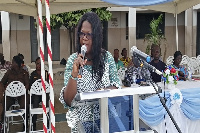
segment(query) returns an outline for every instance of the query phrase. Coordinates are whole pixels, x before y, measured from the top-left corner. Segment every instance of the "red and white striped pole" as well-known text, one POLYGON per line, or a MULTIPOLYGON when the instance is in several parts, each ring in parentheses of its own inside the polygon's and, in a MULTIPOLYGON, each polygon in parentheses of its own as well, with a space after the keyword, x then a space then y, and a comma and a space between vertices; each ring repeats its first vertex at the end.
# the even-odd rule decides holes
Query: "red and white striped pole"
POLYGON ((46 93, 45 80, 45 76, 44 61, 45 61, 44 58, 44 51, 43 36, 43 31, 42 16, 42 0, 37 0, 38 8, 38 14, 39 30, 39 36, 40 46, 40 50, 41 66, 41 80, 43 89, 42 90, 42 99, 43 115, 43 129, 45 133, 47 133, 47 119, 46 104, 46 93))
POLYGON ((54 102, 54 97, 53 82, 53 76, 52 61, 52 55, 51 40, 51 35, 50 20, 50 9, 49 0, 45 0, 46 14, 46 21, 47 33, 47 37, 48 58, 49 73, 49 77, 50 91, 50 113, 51 127, 51 131, 55 133, 55 117, 54 102))

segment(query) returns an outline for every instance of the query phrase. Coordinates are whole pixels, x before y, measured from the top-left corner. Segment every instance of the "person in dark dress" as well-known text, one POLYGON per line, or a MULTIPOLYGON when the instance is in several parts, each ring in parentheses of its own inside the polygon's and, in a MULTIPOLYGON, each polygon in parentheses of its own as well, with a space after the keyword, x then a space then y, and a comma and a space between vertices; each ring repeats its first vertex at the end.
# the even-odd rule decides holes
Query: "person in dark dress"
MULTIPOLYGON (((36 70, 31 73, 30 80, 30 88, 31 86, 36 80, 41 79, 41 62, 40 57, 38 57, 35 62, 36 66, 36 70)), ((34 95, 33 93, 32 98, 33 99, 35 100, 31 100, 33 105, 33 108, 38 108, 39 106, 39 104, 42 100, 42 95, 34 95)), ((33 115, 32 121, 33 123, 33 131, 37 130, 36 129, 36 125, 37 115, 33 115)), ((48 71, 45 71, 45 79, 48 83, 48 71)), ((46 104, 48 107, 49 95, 47 95, 46 100, 47 100, 47 104, 46 104)))
MULTIPOLYGON (((160 56, 161 50, 159 46, 157 45, 156 45, 152 47, 152 53, 153 59, 150 63, 150 64, 160 71, 161 71, 161 72, 165 70, 166 66, 166 64, 160 60, 160 56)), ((151 72, 151 76, 153 81, 156 82, 161 82, 161 75, 156 74, 155 72, 151 72)))
MULTIPOLYGON (((12 60, 12 64, 11 69, 6 72, 2 79, 0 83, 0 103, 3 101, 4 101, 3 93, 4 93, 7 86, 8 85, 13 81, 19 81, 24 84, 25 87, 27 91, 26 98, 26 104, 25 106, 25 95, 24 95, 17 97, 7 97, 6 104, 6 110, 8 110, 10 106, 14 104, 17 98, 17 100, 20 106, 20 108, 24 109, 25 107, 26 106, 26 113, 27 113, 26 117, 26 125, 28 125, 28 114, 29 108, 28 110, 29 100, 28 90, 29 88, 29 76, 28 72, 27 72, 21 67, 22 62, 21 58, 18 56, 14 56, 12 60)), ((1 119, 0 121, 4 120, 3 119, 3 111, 0 111, 1 119)), ((0 104, 0 110, 5 108, 0 104)), ((24 125, 23 127, 23 132, 24 130, 24 125)))

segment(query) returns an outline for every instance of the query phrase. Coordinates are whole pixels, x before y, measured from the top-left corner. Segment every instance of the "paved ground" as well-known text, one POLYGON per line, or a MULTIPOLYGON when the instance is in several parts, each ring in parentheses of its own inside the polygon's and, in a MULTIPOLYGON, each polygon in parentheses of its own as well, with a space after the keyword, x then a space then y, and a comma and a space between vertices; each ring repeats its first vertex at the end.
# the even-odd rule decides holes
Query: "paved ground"
MULTIPOLYGON (((59 73, 55 75, 54 76, 54 84, 55 106, 55 112, 56 116, 55 114, 56 126, 55 124, 56 128, 56 132, 59 133, 70 133, 70 128, 67 126, 66 119, 65 115, 67 111, 67 109, 64 109, 62 104, 59 101, 59 99, 60 91, 63 86, 63 75, 59 75, 61 74, 59 73)), ((10 132, 8 133, 14 133, 22 131, 22 124, 16 125, 11 125, 10 123, 10 132)), ((40 129, 38 130, 42 129, 42 122, 38 122, 36 128, 37 126, 37 130, 40 129)), ((38 116, 41 117, 43 116, 38 116)), ((19 119, 21 118, 16 118, 19 119)))

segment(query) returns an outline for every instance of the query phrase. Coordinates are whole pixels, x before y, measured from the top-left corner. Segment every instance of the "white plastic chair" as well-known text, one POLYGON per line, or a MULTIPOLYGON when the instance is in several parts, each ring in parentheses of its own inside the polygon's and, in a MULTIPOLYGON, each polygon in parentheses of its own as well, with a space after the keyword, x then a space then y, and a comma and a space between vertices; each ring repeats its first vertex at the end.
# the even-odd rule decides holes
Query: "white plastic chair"
MULTIPOLYGON (((43 90, 42 86, 41 79, 39 79, 35 81, 32 85, 30 91, 30 124, 29 122, 30 127, 29 131, 30 133, 33 132, 40 132, 44 130, 42 130, 32 131, 33 127, 32 120, 33 115, 38 114, 43 114, 43 108, 32 108, 31 103, 32 103, 31 98, 33 94, 36 95, 42 95, 42 88, 43 90)), ((48 82, 45 81, 46 91, 46 93, 50 93, 50 88, 48 82)), ((49 107, 46 108, 47 114, 49 111, 49 107)))
POLYGON ((7 128, 7 133, 9 130, 9 118, 13 117, 20 116, 22 117, 25 129, 24 133, 25 132, 26 132, 26 89, 24 85, 19 81, 15 81, 11 82, 6 88, 5 93, 5 107, 4 105, 5 109, 4 122, 4 133, 7 128), (25 95, 25 109, 13 110, 8 110, 7 112, 6 107, 6 98, 7 96, 12 97, 18 97, 23 95, 25 95), (24 114, 25 116, 23 116, 24 114))
POLYGON ((180 64, 185 66, 188 67, 188 63, 190 60, 190 59, 187 55, 183 55, 182 58, 182 60, 180 64))
POLYGON ((196 73, 200 72, 199 71, 199 63, 197 58, 195 57, 191 57, 189 62, 188 63, 188 68, 190 68, 191 69, 193 74, 196 73))
POLYGON ((173 56, 169 56, 166 60, 166 65, 170 65, 174 63, 173 62, 174 57, 173 56))
POLYGON ((7 71, 6 69, 0 69, 0 82, 7 71))

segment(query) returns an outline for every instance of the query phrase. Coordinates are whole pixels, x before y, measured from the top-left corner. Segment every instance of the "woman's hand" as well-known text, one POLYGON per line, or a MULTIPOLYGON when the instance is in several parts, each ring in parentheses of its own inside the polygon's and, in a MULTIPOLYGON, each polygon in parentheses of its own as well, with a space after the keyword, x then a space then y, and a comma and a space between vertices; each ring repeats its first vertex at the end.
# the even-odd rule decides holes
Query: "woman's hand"
POLYGON ((179 79, 186 81, 186 79, 184 73, 182 71, 178 71, 179 79))
POLYGON ((178 71, 178 75, 184 77, 184 73, 182 71, 178 71))
POLYGON ((77 77, 78 75, 79 70, 80 66, 82 67, 86 64, 87 60, 88 59, 83 60, 83 56, 84 55, 80 54, 78 56, 74 61, 73 66, 72 73, 71 73, 73 77, 77 77))

